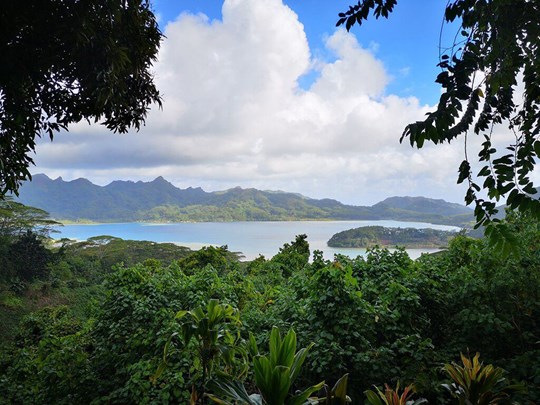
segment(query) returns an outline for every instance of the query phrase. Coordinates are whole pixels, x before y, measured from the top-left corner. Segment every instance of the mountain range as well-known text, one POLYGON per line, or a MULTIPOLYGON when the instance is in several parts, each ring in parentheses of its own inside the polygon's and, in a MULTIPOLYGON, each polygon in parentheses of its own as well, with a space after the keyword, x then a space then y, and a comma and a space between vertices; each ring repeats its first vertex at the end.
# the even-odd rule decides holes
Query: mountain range
POLYGON ((463 205, 422 197, 390 197, 372 206, 359 206, 347 205, 331 199, 312 199, 299 194, 277 191, 263 191, 251 188, 245 189, 238 187, 223 191, 207 192, 200 188, 179 189, 162 177, 149 182, 115 181, 105 186, 96 185, 83 178, 65 182, 61 177, 54 180, 43 174, 36 174, 31 182, 27 182, 21 187, 19 199, 22 203, 45 209, 54 219, 72 221, 115 222, 156 221, 163 222, 196 221, 255 221, 278 220, 392 220, 425 222, 466 227, 473 221, 473 211, 463 205))

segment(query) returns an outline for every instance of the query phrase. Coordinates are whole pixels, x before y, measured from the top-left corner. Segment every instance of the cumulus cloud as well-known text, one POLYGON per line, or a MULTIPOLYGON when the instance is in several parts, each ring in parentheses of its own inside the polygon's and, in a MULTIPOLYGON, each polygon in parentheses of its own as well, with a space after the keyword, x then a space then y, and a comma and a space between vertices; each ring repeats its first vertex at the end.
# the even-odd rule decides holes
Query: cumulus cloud
POLYGON ((115 179, 148 180, 161 175, 181 187, 196 186, 214 190, 236 186, 293 191, 317 198, 329 197, 356 204, 371 204, 389 195, 422 195, 459 201, 463 192, 455 187, 455 173, 462 153, 454 146, 426 147, 419 152, 398 141, 405 124, 422 118, 430 107, 421 105, 414 97, 402 98, 386 93, 385 89, 391 79, 372 49, 362 48, 354 36, 339 29, 326 39, 326 48, 336 56, 332 62, 313 61, 303 26, 296 14, 279 0, 225 0, 221 20, 211 20, 204 15, 182 14, 166 26, 164 40, 155 69, 156 83, 163 96, 163 110, 154 109, 149 115, 146 126, 138 133, 115 135, 96 125, 79 124, 72 127, 70 133, 58 135, 53 143, 43 142, 38 146, 35 171, 69 179, 82 176, 103 185, 115 179), (298 79, 316 67, 320 74, 309 89, 300 88, 298 79))

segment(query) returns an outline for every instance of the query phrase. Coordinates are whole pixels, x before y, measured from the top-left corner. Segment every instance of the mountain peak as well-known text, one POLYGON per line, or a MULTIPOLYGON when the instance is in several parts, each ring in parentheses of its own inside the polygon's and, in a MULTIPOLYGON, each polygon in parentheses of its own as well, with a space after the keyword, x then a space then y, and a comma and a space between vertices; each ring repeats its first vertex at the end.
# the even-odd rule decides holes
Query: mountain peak
POLYGON ((149 183, 166 184, 171 184, 170 182, 166 180, 163 176, 159 176, 149 183))
MULTIPOLYGON (((80 184, 89 184, 93 186, 100 187, 95 185, 91 182, 91 181, 85 178, 77 178, 67 183, 80 184)), ((61 178, 59 179, 62 181, 63 181, 61 178)))
POLYGON ((51 181, 51 180, 47 175, 42 173, 40 173, 32 175, 32 181, 51 181))

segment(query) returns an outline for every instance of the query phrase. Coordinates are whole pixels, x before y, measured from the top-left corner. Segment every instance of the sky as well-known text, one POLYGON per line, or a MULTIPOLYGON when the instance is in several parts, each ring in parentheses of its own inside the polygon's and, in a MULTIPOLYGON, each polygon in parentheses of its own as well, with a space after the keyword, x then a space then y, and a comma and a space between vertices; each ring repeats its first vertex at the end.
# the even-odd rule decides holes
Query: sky
POLYGON ((390 196, 424 196, 462 203, 465 190, 456 184, 458 166, 463 159, 463 144, 426 145, 420 150, 398 141, 406 124, 422 119, 426 112, 433 110, 441 91, 435 81, 441 46, 450 46, 457 27, 447 27, 440 31, 446 1, 400 1, 389 20, 374 20, 352 28, 350 33, 335 27, 338 12, 347 10, 348 1, 292 0, 153 0, 153 8, 165 37, 153 68, 156 84, 163 97, 163 109, 152 108, 142 129, 121 135, 109 133, 102 125, 82 123, 71 126, 68 133, 57 134, 52 142, 42 138, 37 147, 33 172, 70 180, 83 177, 103 186, 114 180, 150 181, 160 175, 180 188, 201 187, 208 192, 236 187, 295 192, 314 198, 332 198, 353 205, 370 205, 390 196))

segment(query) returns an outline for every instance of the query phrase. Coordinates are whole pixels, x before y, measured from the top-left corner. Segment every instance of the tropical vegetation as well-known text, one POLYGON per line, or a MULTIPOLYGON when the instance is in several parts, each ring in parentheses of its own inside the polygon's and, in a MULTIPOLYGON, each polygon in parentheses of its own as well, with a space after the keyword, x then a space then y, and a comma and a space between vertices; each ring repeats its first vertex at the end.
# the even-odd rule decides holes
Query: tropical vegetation
MULTIPOLYGON (((224 247, 192 251, 167 245, 127 241, 105 236, 84 242, 63 241, 55 246, 36 236, 37 245, 43 247, 45 267, 28 261, 24 278, 15 267, 2 267, 0 287, 0 312, 4 345, 0 357, 0 397, 5 403, 66 404, 186 403, 259 404, 433 403, 537 403, 540 399, 540 272, 540 224, 531 218, 510 213, 505 223, 514 235, 520 255, 502 256, 484 240, 457 235, 443 252, 412 260, 402 248, 392 252, 382 248, 370 249, 365 257, 324 259, 320 251, 311 252, 306 234, 283 246, 275 256, 242 263, 224 247)), ((27 234, 23 233, 7 241, 7 249, 27 234)))
POLYGON ((367 226, 347 230, 334 234, 326 244, 331 247, 352 248, 365 248, 377 246, 393 247, 400 246, 407 248, 440 248, 447 247, 451 239, 456 236, 456 231, 446 231, 427 228, 415 229, 417 228, 392 228, 380 226, 367 226))

